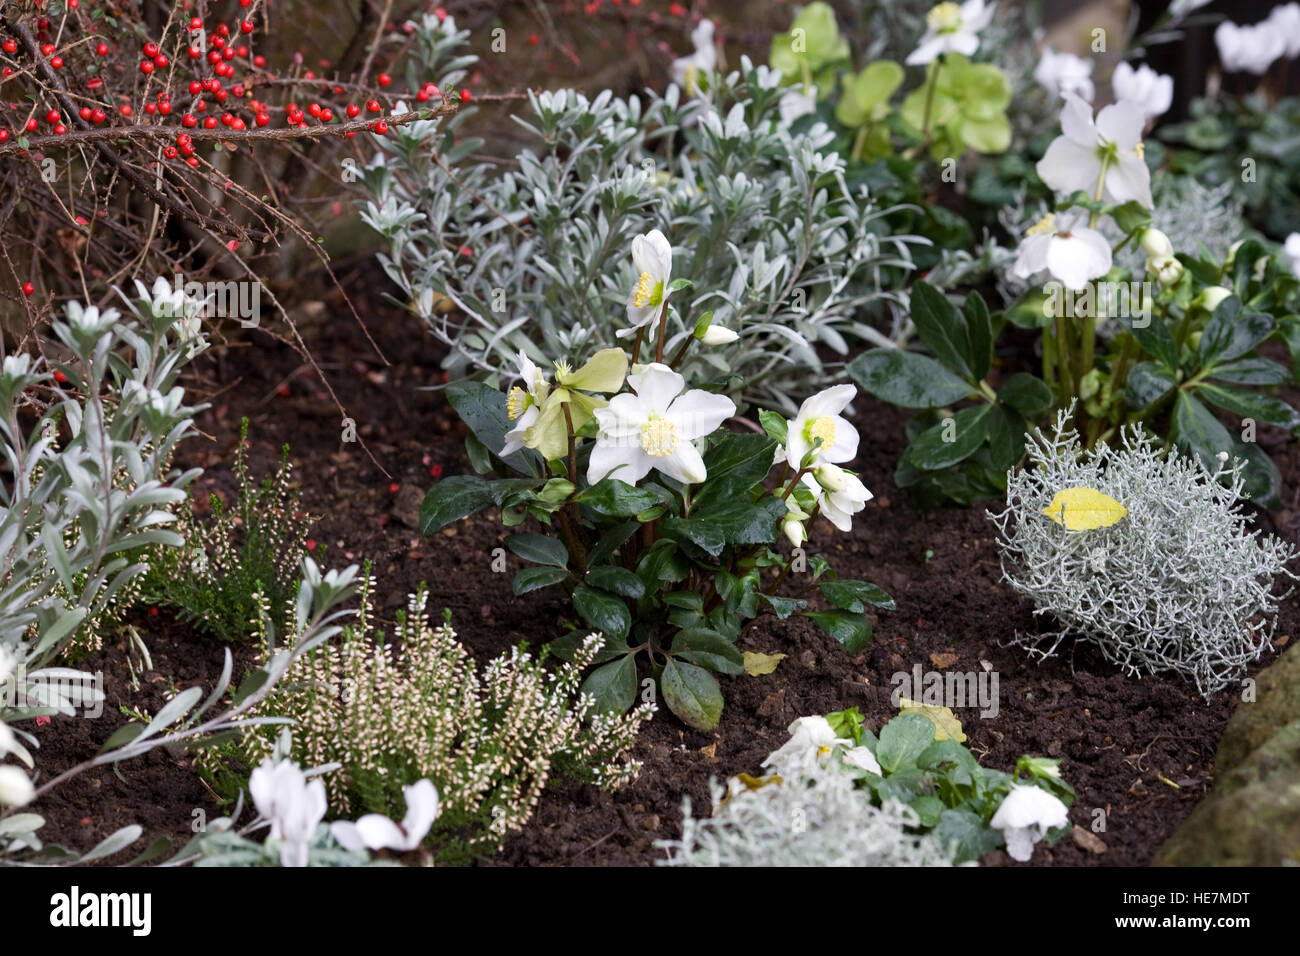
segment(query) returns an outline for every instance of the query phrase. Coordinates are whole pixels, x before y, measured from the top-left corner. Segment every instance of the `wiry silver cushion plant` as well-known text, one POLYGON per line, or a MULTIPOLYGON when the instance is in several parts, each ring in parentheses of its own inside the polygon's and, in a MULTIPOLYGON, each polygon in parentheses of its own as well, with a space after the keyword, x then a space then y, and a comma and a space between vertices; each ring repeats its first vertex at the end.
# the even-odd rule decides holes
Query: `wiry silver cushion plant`
POLYGON ((1125 429, 1118 449, 1102 445, 1085 452, 1062 410, 1051 434, 1033 431, 1028 444, 1030 466, 1009 475, 1006 510, 989 516, 998 527, 1003 579, 1034 602, 1036 615, 1055 617, 1062 629, 1043 635, 1018 635, 1013 639, 1043 658, 1052 655, 1068 635, 1094 643, 1105 657, 1133 676, 1173 670, 1189 679, 1206 699, 1232 683, 1270 646, 1281 595, 1273 588, 1278 577, 1296 578, 1285 566, 1298 553, 1286 543, 1251 528, 1240 508, 1243 460, 1228 464, 1225 452, 1213 474, 1195 457, 1167 453, 1135 429, 1125 429), (1123 505, 1128 514, 1110 526, 1072 532, 1043 513, 1060 490, 1083 487, 1098 490, 1123 505))
POLYGON ((767 784, 752 790, 741 787, 728 798, 726 787, 712 781, 713 817, 693 818, 689 798, 684 801, 681 839, 656 843, 670 854, 661 866, 952 866, 936 835, 907 832, 918 821, 915 812, 905 804, 891 800, 882 807, 872 806, 868 791, 855 789, 855 778, 835 768, 815 762, 807 764, 800 777, 767 784))

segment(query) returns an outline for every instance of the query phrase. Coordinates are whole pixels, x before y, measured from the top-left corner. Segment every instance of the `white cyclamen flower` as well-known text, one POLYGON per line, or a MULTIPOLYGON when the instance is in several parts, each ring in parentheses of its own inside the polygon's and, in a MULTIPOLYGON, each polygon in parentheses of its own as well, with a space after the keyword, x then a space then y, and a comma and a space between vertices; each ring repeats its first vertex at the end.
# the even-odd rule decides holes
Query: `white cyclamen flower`
POLYGON ((411 851, 419 846, 440 812, 439 799, 436 788, 430 780, 422 779, 403 789, 407 812, 399 825, 381 814, 368 814, 355 821, 336 821, 331 824, 331 832, 339 844, 354 852, 389 849, 401 852, 411 851))
POLYGON ((1162 115, 1171 108, 1173 94, 1173 80, 1171 76, 1159 74, 1148 65, 1142 64, 1135 70, 1128 62, 1120 62, 1114 70, 1111 81, 1116 99, 1133 101, 1140 105, 1148 119, 1162 115))
POLYGON ((498 455, 503 458, 523 448, 525 434, 537 420, 541 406, 550 391, 546 376, 521 348, 518 357, 518 374, 525 384, 512 387, 507 394, 507 416, 515 424, 504 436, 506 440, 498 455))
POLYGON ((1243 71, 1258 75, 1264 74, 1274 62, 1286 53, 1288 42, 1284 35, 1269 26, 1268 21, 1250 26, 1241 26, 1225 20, 1216 29, 1214 36, 1223 68, 1229 72, 1243 71))
POLYGON ((1017 258, 1011 270, 1012 276, 1028 279, 1045 270, 1069 289, 1076 291, 1083 289, 1088 281, 1106 274, 1112 266, 1112 252, 1108 241, 1102 234, 1086 225, 1087 213, 1082 210, 1072 209, 1058 215, 1050 214, 1029 229, 1018 250, 1017 258))
POLYGON ((850 743, 843 739, 839 738, 827 719, 823 716, 800 717, 789 725, 790 740, 764 760, 762 767, 773 767, 780 771, 784 768, 799 767, 831 752, 835 746, 850 743))
POLYGON ((671 279, 672 261, 672 247, 662 232, 656 229, 648 233, 634 238, 632 242, 632 255, 637 277, 627 298, 627 312, 631 328, 617 331, 616 336, 625 337, 656 319, 667 295, 667 287, 671 279))
POLYGON ((627 383, 636 393, 623 393, 611 399, 608 406, 593 411, 600 429, 589 461, 588 482, 594 484, 608 476, 634 485, 654 469, 683 483, 701 483, 707 478, 706 466, 692 441, 710 434, 737 411, 732 399, 700 390, 682 392, 685 378, 662 363, 649 363, 641 371, 628 375, 627 383))
POLYGON ((283 760, 277 764, 267 757, 250 775, 249 792, 260 815, 271 822, 270 837, 280 841, 281 865, 288 867, 306 867, 311 840, 326 811, 327 803, 324 785, 320 780, 307 781, 304 772, 290 760, 283 760))
POLYGON ((806 399, 793 420, 787 420, 787 440, 784 448, 777 450, 776 461, 787 460, 792 468, 798 469, 816 440, 820 438, 821 442, 815 461, 825 463, 842 463, 850 461, 856 457, 859 440, 858 433, 851 423, 840 414, 856 396, 856 386, 845 384, 826 389, 806 399))
POLYGON ((1068 809, 1062 801, 1036 785, 1013 785, 989 823, 991 827, 1002 831, 1008 854, 1017 861, 1024 862, 1031 858, 1034 844, 1042 839, 1050 829, 1068 825, 1068 809))
POLYGON ((963 3, 942 2, 932 8, 927 14, 926 20, 927 28, 916 50, 906 58, 906 65, 922 65, 930 63, 943 53, 955 52, 970 57, 977 51, 979 44, 978 32, 988 25, 992 19, 994 10, 993 5, 986 5, 984 0, 967 0, 963 3))
POLYGON ((1067 195, 1081 189, 1094 197, 1104 163, 1106 171, 1101 199, 1114 203, 1136 200, 1148 210, 1154 207, 1150 183, 1150 172, 1144 160, 1141 138, 1146 119, 1139 104, 1124 100, 1103 108, 1094 122, 1091 107, 1077 95, 1065 94, 1065 105, 1061 114, 1062 135, 1054 140, 1035 168, 1048 188, 1067 195))
POLYGON ((834 465, 819 465, 815 472, 803 475, 802 481, 814 494, 822 516, 843 532, 852 532, 852 515, 861 511, 873 495, 856 475, 834 465))
POLYGON ((699 23, 690 35, 695 50, 692 54, 675 59, 672 63, 671 68, 674 82, 685 89, 688 93, 692 93, 697 85, 696 78, 701 73, 708 74, 716 70, 717 56, 714 35, 715 26, 712 20, 705 18, 699 23))
POLYGON ((1290 264, 1292 271, 1300 278, 1300 233, 1290 233, 1287 238, 1284 245, 1284 253, 1290 264))
POLYGON ((1285 47, 1285 55, 1289 58, 1294 58, 1300 54, 1300 4, 1292 2, 1274 8, 1265 22, 1271 30, 1282 37, 1285 47))
POLYGON ((10 765, 0 765, 0 806, 22 806, 30 802, 34 795, 34 788, 26 773, 20 768, 10 765))
POLYGON ((1054 94, 1074 93, 1091 103, 1095 95, 1095 90, 1091 75, 1094 61, 1068 53, 1058 53, 1046 47, 1034 72, 1034 79, 1045 89, 1054 94))

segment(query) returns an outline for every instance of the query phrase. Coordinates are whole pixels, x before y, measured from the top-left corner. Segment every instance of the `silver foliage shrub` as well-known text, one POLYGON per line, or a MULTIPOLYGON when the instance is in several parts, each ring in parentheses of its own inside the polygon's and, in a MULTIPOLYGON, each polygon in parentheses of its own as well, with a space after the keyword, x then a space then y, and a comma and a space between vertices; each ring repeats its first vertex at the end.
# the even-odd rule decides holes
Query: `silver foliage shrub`
MULTIPOLYGON (((792 396, 829 382, 830 373, 814 350, 819 344, 846 355, 851 338, 881 339, 862 310, 869 303, 886 299, 911 267, 909 246, 922 238, 888 235, 883 216, 864 191, 850 193, 825 124, 794 137, 780 124, 780 75, 743 59, 741 70, 711 78, 697 97, 685 98, 679 88, 621 99, 606 91, 592 99, 572 90, 530 92, 526 114, 514 117, 533 145, 503 163, 470 161, 484 141, 465 135, 468 106, 451 119, 422 121, 375 139, 380 152, 364 173, 373 197, 362 216, 388 243, 379 260, 435 335, 451 349, 446 362, 453 371, 495 373, 524 349, 536 360, 581 360, 599 348, 620 344, 614 333, 626 326, 625 298, 636 277, 627 251, 633 237, 658 227, 675 247, 673 278, 689 278, 695 285, 673 296, 670 349, 685 339, 704 310, 742 337, 725 359, 708 349, 693 349, 685 363, 705 366, 705 378, 729 378, 731 391, 793 411, 792 396)), ((441 89, 452 88, 472 58, 452 58, 467 35, 448 20, 417 27, 423 75, 442 76, 441 89)))
POLYGON ((690 798, 684 800, 681 839, 656 843, 670 854, 660 865, 677 866, 951 866, 951 861, 934 835, 909 833, 906 829, 918 823, 914 810, 893 800, 879 808, 872 805, 867 791, 855 789, 855 778, 831 766, 810 762, 799 778, 768 784, 752 790, 741 787, 729 797, 724 786, 712 781, 713 817, 692 817, 690 798))
POLYGON ((1030 466, 1009 475, 1006 510, 989 516, 998 527, 1003 579, 1035 604, 1035 614, 1054 618, 1062 629, 1046 635, 1018 635, 1015 640, 1046 658, 1070 635, 1094 643, 1108 659, 1133 676, 1173 670, 1190 680, 1206 698, 1235 681, 1270 645, 1281 594, 1274 589, 1277 577, 1296 578, 1285 565, 1298 553, 1287 544, 1250 527, 1240 508, 1243 461, 1228 464, 1224 455, 1213 474, 1196 457, 1165 453, 1134 429, 1125 430, 1118 449, 1102 445, 1085 453, 1063 410, 1050 434, 1033 431, 1028 447, 1030 466), (1041 513, 1059 490, 1074 487, 1092 487, 1121 503, 1129 513, 1110 527, 1071 532, 1041 513))

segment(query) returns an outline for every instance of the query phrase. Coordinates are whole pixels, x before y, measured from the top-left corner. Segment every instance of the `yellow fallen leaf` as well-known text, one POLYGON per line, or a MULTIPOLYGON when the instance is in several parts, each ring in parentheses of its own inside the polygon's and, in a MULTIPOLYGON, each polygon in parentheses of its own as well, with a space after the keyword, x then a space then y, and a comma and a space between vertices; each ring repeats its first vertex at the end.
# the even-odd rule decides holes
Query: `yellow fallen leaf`
POLYGON ((743 652, 743 666, 747 674, 751 676, 760 676, 770 674, 775 671, 781 660, 785 658, 786 654, 768 654, 748 652, 743 652))
POLYGON ((1127 509, 1113 498, 1092 488, 1078 487, 1063 489, 1057 492, 1049 506, 1041 511, 1051 519, 1071 531, 1080 531, 1096 529, 1113 525, 1127 515, 1127 509))
POLYGON ((902 696, 900 700, 900 713, 915 712, 927 717, 936 727, 935 741, 950 739, 963 744, 967 738, 959 721, 950 708, 924 704, 902 696))

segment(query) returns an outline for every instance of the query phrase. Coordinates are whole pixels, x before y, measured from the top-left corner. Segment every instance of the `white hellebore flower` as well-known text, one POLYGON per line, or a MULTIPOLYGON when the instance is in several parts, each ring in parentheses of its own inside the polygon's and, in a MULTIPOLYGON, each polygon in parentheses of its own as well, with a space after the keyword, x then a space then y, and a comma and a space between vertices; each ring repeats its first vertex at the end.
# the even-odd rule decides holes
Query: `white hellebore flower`
POLYGON ((695 51, 690 55, 678 58, 673 61, 671 67, 674 82, 685 89, 689 93, 693 93, 697 87, 697 76, 702 73, 707 74, 716 70, 717 54, 714 37, 715 26, 712 20, 703 18, 690 35, 695 51))
POLYGON ((617 337, 625 337, 651 322, 657 317, 667 295, 667 287, 671 279, 672 261, 672 248, 662 231, 655 229, 648 233, 634 238, 632 242, 632 255, 637 277, 627 299, 627 314, 632 327, 617 331, 617 337))
POLYGON ((714 346, 730 344, 738 340, 739 336, 735 331, 724 326, 711 323, 700 338, 701 343, 708 346, 714 346))
POLYGON ((779 772, 784 768, 803 766, 822 756, 830 753, 835 746, 850 742, 839 738, 825 716, 799 717, 788 726, 791 739, 764 760, 762 767, 773 767, 779 772))
POLYGON ((1067 52, 1058 54, 1050 48, 1045 48, 1033 75, 1036 82, 1050 93, 1057 94, 1074 93, 1091 103, 1094 98, 1095 89, 1091 76, 1094 61, 1067 52))
POLYGON ((1086 226, 1087 212, 1077 209, 1071 209, 1059 215, 1049 214, 1029 229, 1018 250, 1017 258, 1011 270, 1013 276, 1027 280, 1045 269, 1066 287, 1075 291, 1083 289, 1089 281, 1106 274, 1112 266, 1112 253, 1108 240, 1097 231, 1086 226))
POLYGON ((990 826, 1003 832, 1008 854, 1017 861, 1026 862, 1031 858, 1034 845, 1051 829, 1068 825, 1068 809, 1062 801, 1037 786, 1016 784, 1004 799, 990 822, 990 826))
POLYGON ((623 393, 612 398, 607 407, 594 410, 599 430, 589 463, 588 482, 594 484, 608 476, 634 485, 654 469, 683 483, 701 483, 708 476, 702 458, 692 442, 711 433, 737 411, 730 398, 700 390, 682 392, 685 378, 662 363, 648 363, 641 371, 628 375, 627 383, 636 393, 623 393))
POLYGON ((1241 26, 1225 20, 1216 29, 1214 36, 1223 68, 1229 72, 1247 72, 1257 75, 1263 75, 1274 62, 1286 53, 1288 42, 1283 34, 1269 25, 1268 21, 1249 26, 1241 26))
POLYGON ((847 384, 830 387, 804 400, 794 419, 787 422, 787 441, 784 449, 778 449, 776 461, 787 460, 792 468, 798 469, 812 448, 814 441, 820 438, 821 442, 815 461, 826 463, 841 463, 850 461, 856 457, 859 440, 858 433, 851 423, 840 414, 856 396, 856 386, 847 384))
POLYGON ((857 476, 832 464, 820 464, 812 473, 804 475, 802 481, 814 494, 822 515, 840 530, 846 533, 852 531, 852 516, 860 511, 873 496, 857 476))
POLYGON ((1125 100, 1103 108, 1094 122, 1091 107, 1077 95, 1065 94, 1065 105, 1061 114, 1062 135, 1054 140, 1035 168, 1048 188, 1067 195, 1081 189, 1094 197, 1104 167, 1105 175, 1101 199, 1114 203, 1136 200, 1148 210, 1154 207, 1150 183, 1150 172, 1144 160, 1141 137, 1146 118, 1139 104, 1125 100))
POLYGON ((1173 94, 1173 80, 1171 76, 1159 74, 1148 65, 1142 64, 1135 70, 1128 62, 1121 62, 1116 66, 1111 79, 1112 87, 1117 100, 1128 100, 1139 103, 1148 119, 1162 115, 1171 108, 1173 94))
POLYGON ((807 539, 807 534, 803 523, 809 516, 795 503, 793 495, 785 500, 787 513, 782 520, 781 529, 793 548, 800 548, 807 539))
POLYGON ((22 806, 30 802, 34 795, 34 788, 26 773, 20 768, 10 765, 0 765, 0 806, 22 806))
POLYGON ((515 424, 504 436, 506 440, 498 455, 503 458, 523 448, 525 434, 537 420, 541 406, 549 393, 550 387, 545 374, 527 356, 521 348, 518 357, 518 376, 523 379, 524 385, 511 387, 507 395, 507 417, 515 424))
POLYGON ((955 52, 970 57, 977 51, 979 44, 978 32, 988 25, 992 19, 994 11, 993 5, 986 5, 984 0, 967 0, 963 3, 942 2, 932 8, 927 14, 926 20, 927 28, 916 50, 906 58, 906 65, 922 65, 930 63, 943 53, 955 52))
POLYGON ((420 845, 440 812, 439 799, 436 787, 429 779, 422 779, 403 789, 407 810, 402 822, 398 824, 381 814, 369 814, 361 817, 355 823, 348 821, 336 821, 331 824, 331 832, 339 844, 355 852, 389 849, 401 852, 412 851, 420 845))
POLYGON ((1274 8, 1265 22, 1271 29, 1282 37, 1285 45, 1285 55, 1289 58, 1294 58, 1300 54, 1300 4, 1291 2, 1274 8))
POLYGON ((307 781, 304 772, 290 760, 283 760, 277 764, 267 757, 250 775, 249 792, 259 813, 271 822, 270 837, 281 841, 280 852, 281 864, 286 867, 301 867, 307 865, 310 844, 317 827, 325 815, 327 803, 324 785, 320 780, 307 781))
POLYGON ((1284 253, 1289 262, 1293 272, 1300 278, 1300 233, 1290 233, 1287 238, 1284 245, 1284 253))

